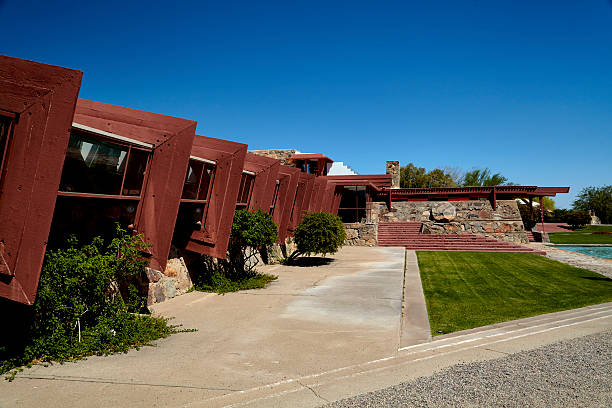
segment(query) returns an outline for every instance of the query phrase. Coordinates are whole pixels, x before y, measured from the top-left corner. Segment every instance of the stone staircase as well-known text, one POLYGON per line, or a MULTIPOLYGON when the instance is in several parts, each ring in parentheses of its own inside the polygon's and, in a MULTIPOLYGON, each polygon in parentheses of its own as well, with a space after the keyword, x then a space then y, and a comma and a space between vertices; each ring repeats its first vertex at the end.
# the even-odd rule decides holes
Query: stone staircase
POLYGON ((421 228, 421 223, 417 222, 380 222, 378 225, 378 246, 398 246, 413 250, 444 251, 475 251, 498 252, 510 252, 533 253, 541 255, 545 255, 545 251, 539 251, 519 245, 474 234, 423 234, 420 232, 421 228))
POLYGON ((537 242, 532 232, 530 231, 526 231, 526 232, 529 242, 537 242))

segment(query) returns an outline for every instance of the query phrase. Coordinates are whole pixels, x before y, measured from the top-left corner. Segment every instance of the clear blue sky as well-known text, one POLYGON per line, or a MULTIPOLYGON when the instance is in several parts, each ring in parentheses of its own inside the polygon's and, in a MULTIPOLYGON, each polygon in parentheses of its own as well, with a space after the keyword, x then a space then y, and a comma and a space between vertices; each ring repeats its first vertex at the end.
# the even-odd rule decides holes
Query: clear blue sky
POLYGON ((386 159, 413 163, 429 169, 439 166, 489 167, 521 185, 571 186, 572 194, 557 198, 558 206, 569 207, 574 194, 587 185, 612 184, 612 2, 608 0, 520 0, 378 1, 228 1, 122 2, 0 0, 2 27, 0 53, 73 68, 85 71, 80 97, 197 120, 200 134, 248 143, 251 149, 295 147, 304 152, 323 152, 335 160, 347 162, 360 173, 383 173, 386 159))

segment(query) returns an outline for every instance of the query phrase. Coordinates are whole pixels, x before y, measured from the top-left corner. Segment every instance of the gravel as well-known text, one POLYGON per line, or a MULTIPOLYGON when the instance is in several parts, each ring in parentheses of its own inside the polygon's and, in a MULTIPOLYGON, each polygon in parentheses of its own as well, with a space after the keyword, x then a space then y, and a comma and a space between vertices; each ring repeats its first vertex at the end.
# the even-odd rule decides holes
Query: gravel
POLYGON ((428 377, 421 377, 413 381, 336 402, 326 406, 335 408, 346 407, 568 407, 612 407, 612 331, 606 332, 562 342, 484 362, 459 364, 428 377))

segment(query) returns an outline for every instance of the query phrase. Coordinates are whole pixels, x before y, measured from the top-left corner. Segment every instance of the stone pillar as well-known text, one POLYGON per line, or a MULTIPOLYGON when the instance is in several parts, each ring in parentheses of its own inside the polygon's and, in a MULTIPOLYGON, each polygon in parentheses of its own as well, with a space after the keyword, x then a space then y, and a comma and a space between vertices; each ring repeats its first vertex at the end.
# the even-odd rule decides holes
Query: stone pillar
POLYGON ((391 175, 392 177, 392 183, 391 188, 400 188, 400 166, 399 161, 387 161, 386 164, 386 174, 391 175))

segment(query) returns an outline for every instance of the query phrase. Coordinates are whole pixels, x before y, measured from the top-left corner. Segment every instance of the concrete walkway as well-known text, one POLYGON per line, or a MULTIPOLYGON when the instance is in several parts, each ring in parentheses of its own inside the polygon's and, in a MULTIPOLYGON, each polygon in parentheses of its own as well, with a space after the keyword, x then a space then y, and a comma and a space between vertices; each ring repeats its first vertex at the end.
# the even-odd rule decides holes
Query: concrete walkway
MULTIPOLYGON (((91 357, 86 360, 48 367, 36 366, 21 373, 13 383, 0 382, 0 407, 32 407, 41 405, 102 407, 115 406, 223 406, 230 401, 239 400, 245 390, 269 389, 271 384, 278 384, 356 364, 388 357, 407 344, 427 340, 429 333, 416 314, 402 321, 402 305, 405 252, 403 248, 380 248, 346 247, 333 257, 334 261, 328 265, 309 267, 265 266, 262 271, 279 275, 279 279, 265 289, 220 295, 193 292, 154 306, 154 312, 174 319, 171 323, 197 329, 197 332, 177 334, 157 342, 155 347, 146 347, 125 354, 105 357, 91 357), (401 342, 401 332, 410 337, 413 322, 418 324, 414 338, 401 342)), ((425 311, 421 292, 414 295, 408 290, 409 310, 425 311)), ((418 276, 412 267, 409 277, 409 286, 417 284, 418 276)))

